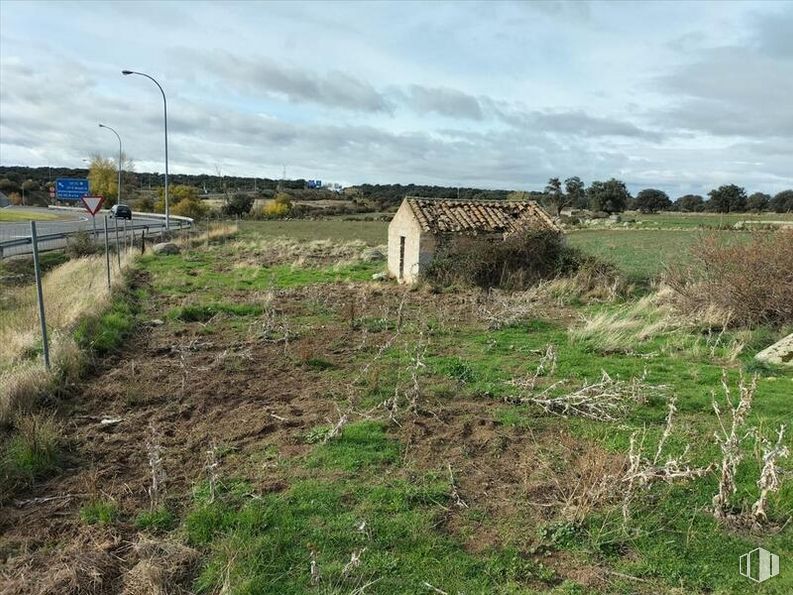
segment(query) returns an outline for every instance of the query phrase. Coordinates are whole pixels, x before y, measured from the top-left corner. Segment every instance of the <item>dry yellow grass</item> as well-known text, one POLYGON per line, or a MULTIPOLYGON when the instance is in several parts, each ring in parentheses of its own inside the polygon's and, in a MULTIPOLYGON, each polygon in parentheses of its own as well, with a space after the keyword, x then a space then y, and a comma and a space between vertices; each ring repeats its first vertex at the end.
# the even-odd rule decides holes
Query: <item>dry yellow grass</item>
MULTIPOLYGON (((81 317, 106 307, 111 293, 107 286, 104 256, 92 256, 68 261, 52 270, 43 278, 43 290, 53 372, 47 375, 42 360, 34 354, 40 350, 41 336, 35 285, 11 289, 5 307, 0 313, 0 423, 7 423, 16 410, 47 389, 56 377, 74 373, 79 367, 82 358, 70 332, 81 317)), ((111 279, 113 287, 122 281, 116 258, 112 258, 111 279)), ((122 255, 121 271, 126 268, 134 255, 131 250, 122 255)))

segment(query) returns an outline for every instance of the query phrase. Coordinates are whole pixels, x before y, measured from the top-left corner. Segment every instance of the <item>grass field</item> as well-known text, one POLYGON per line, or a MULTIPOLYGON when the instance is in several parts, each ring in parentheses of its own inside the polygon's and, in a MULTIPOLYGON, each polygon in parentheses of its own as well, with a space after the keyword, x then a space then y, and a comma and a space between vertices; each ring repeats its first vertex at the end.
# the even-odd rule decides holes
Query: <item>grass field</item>
POLYGON ((723 214, 711 213, 683 213, 670 212, 666 213, 649 214, 632 213, 625 218, 634 218, 639 222, 654 225, 661 228, 679 227, 685 229, 695 228, 701 226, 731 226, 740 221, 793 221, 793 213, 727 213, 723 214))
POLYGON ((22 210, 4 209, 0 209, 0 222, 20 222, 33 220, 42 221, 48 221, 60 219, 60 215, 53 213, 37 212, 22 210))
POLYGON ((696 240, 701 231, 695 229, 689 230, 660 231, 621 229, 577 230, 567 234, 568 241, 571 245, 615 263, 634 280, 647 280, 659 274, 665 266, 685 259, 687 251, 696 240))
MULTIPOLYGON (((613 228, 579 230, 568 233, 568 242, 590 253, 604 257, 615 263, 634 279, 645 280, 659 274, 665 265, 685 257, 686 251, 701 231, 695 226, 679 225, 680 230, 641 230, 613 228)), ((287 237, 302 240, 329 239, 335 241, 361 240, 370 245, 387 244, 387 222, 331 220, 294 220, 289 221, 250 221, 241 223, 243 237, 254 236, 265 238, 287 237)), ((701 215, 691 221, 715 221, 715 215, 701 215)), ((676 219, 689 219, 679 215, 676 219)))
MULTIPOLYGON (((68 426, 68 459, 50 465, 21 501, 53 494, 70 496, 23 506, 3 505, 4 530, 0 550, 17 552, 4 571, 11 592, 27 593, 46 580, 57 593, 101 579, 111 592, 157 592, 165 587, 200 593, 724 593, 790 593, 793 577, 784 564, 793 557, 793 486, 785 470, 781 489, 769 495, 767 526, 752 531, 724 525, 711 512, 720 477, 717 469, 631 490, 626 475, 632 437, 641 441, 640 465, 679 464, 681 469, 703 469, 722 458, 713 434, 722 430, 711 403, 716 397, 726 413, 722 377, 736 399, 742 380, 758 374, 753 405, 740 444, 744 457, 737 469, 732 511, 749 510, 757 498, 763 447, 754 437, 770 437, 789 417, 793 372, 754 363, 753 354, 789 331, 783 328, 719 329, 678 312, 655 296, 595 301, 552 286, 526 294, 402 287, 370 279, 384 264, 359 261, 362 246, 385 242, 385 223, 288 221, 244 223, 236 240, 188 244, 180 255, 140 257, 130 289, 116 301, 140 329, 123 346, 109 345, 91 373, 58 407, 68 426), (565 397, 601 379, 605 370, 623 401, 609 416, 588 417, 529 399, 565 397), (761 545, 783 560, 781 575, 756 586, 737 573, 738 556, 761 545), (674 397, 677 410, 667 433, 667 410, 674 397)), ((635 278, 646 279, 697 237, 695 231, 587 230, 570 234, 570 243, 615 260, 635 278)), ((114 325, 112 317, 94 320, 92 344, 114 325)), ((793 449, 790 432, 782 444, 793 449)))

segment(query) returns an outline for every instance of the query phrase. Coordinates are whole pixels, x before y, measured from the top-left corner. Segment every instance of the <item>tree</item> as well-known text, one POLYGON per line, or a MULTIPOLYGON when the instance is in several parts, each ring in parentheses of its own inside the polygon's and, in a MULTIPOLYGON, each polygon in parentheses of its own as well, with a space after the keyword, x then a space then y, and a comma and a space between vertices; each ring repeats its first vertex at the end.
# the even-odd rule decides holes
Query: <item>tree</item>
MULTIPOLYGON (((175 215, 190 217, 195 219, 199 219, 206 216, 209 210, 209 206, 198 198, 198 191, 195 187, 186 185, 177 185, 169 187, 169 200, 171 213, 175 215)), ((165 212, 164 195, 164 188, 159 189, 159 198, 155 206, 155 211, 161 213, 165 212)))
POLYGON ((759 192, 755 192, 747 198, 746 207, 747 211, 760 212, 767 210, 771 199, 770 195, 759 192))
POLYGON ((558 217, 563 207, 564 208, 567 204, 567 198, 562 190, 562 185, 560 179, 556 177, 549 179, 548 183, 545 188, 543 202, 546 207, 552 210, 552 211, 558 217))
POLYGON ((588 205, 585 186, 582 180, 577 175, 564 180, 565 190, 569 198, 569 203, 577 208, 586 208, 588 205))
POLYGON ((668 209, 672 205, 671 201, 666 193, 657 189, 644 189, 638 193, 634 201, 634 208, 643 213, 650 213, 668 209))
POLYGON ((105 158, 98 154, 96 154, 91 157, 88 176, 90 191, 92 195, 101 196, 105 196, 105 205, 111 206, 116 203, 117 195, 117 172, 116 163, 111 159, 105 158))
POLYGON ((590 186, 587 192, 591 209, 595 211, 604 211, 610 214, 612 213, 624 211, 628 202, 631 197, 624 183, 616 179, 612 178, 606 182, 594 181, 590 186))
POLYGON ((723 185, 716 189, 710 191, 708 195, 710 198, 706 205, 706 209, 710 211, 724 213, 745 211, 747 199, 745 189, 733 184, 723 185))
POLYGON ((18 192, 21 190, 18 184, 7 178, 2 178, 4 179, 0 179, 0 192, 7 194, 18 192))
POLYGON ((679 197, 674 204, 674 209, 681 212, 700 212, 704 210, 704 200, 702 196, 689 194, 679 197))
POLYGON ((793 190, 784 190, 775 195, 773 199, 769 202, 770 209, 777 213, 784 213, 793 212, 793 190))
POLYGON ((222 210, 223 214, 230 216, 243 216, 249 213, 254 203, 254 198, 251 194, 238 193, 233 195, 223 207, 222 210))

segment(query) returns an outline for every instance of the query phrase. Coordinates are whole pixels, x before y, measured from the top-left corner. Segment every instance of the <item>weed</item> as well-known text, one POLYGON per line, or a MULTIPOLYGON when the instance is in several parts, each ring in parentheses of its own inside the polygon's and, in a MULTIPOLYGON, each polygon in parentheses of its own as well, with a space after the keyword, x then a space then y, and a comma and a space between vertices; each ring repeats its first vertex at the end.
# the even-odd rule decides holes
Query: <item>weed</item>
POLYGON ((578 528, 574 523, 567 521, 558 522, 542 525, 538 530, 538 538, 545 544, 557 549, 563 549, 573 544, 578 536, 578 528))
POLYGON ((314 444, 324 442, 332 429, 330 425, 320 425, 322 426, 317 426, 306 432, 303 436, 303 441, 308 444, 314 444))
POLYGON ((115 521, 119 513, 117 504, 111 500, 93 500, 81 506, 80 513, 80 517, 83 522, 90 525, 106 525, 115 521))
POLYGON ((331 369, 336 368, 335 364, 327 360, 320 358, 316 357, 312 357, 305 360, 305 364, 310 368, 318 370, 327 370, 331 369))
POLYGON ((108 311, 99 314, 85 317, 78 325, 74 333, 75 339, 80 347, 93 352, 97 355, 103 355, 117 349, 135 326, 135 316, 138 310, 138 300, 141 296, 131 292, 126 292, 113 301, 108 311))
POLYGON ((178 521, 177 517, 167 507, 159 507, 155 509, 140 512, 135 519, 135 525, 138 529, 145 530, 152 532, 165 532, 174 528, 178 521))
POLYGON ((248 316, 255 316, 262 313, 262 307, 249 304, 219 304, 199 305, 190 305, 177 308, 168 313, 169 318, 175 319, 185 322, 207 322, 219 314, 226 314, 239 317, 248 316))
POLYGON ((56 468, 59 456, 59 447, 62 440, 61 428, 55 421, 53 417, 40 414, 19 415, 16 421, 16 433, 11 439, 6 452, 6 466, 12 474, 32 478, 43 476, 56 468))
POLYGON ((459 358, 455 358, 448 363, 445 369, 446 374, 462 384, 473 383, 477 378, 477 372, 469 363, 459 358))

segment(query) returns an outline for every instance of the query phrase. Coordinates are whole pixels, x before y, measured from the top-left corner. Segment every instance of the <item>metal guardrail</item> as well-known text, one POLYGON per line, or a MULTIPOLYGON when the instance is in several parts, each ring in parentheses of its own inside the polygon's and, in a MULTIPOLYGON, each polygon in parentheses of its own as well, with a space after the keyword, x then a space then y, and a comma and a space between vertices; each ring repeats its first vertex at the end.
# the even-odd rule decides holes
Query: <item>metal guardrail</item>
MULTIPOLYGON (((97 241, 98 237, 105 232, 102 228, 94 229, 79 229, 47 234, 37 234, 37 240, 39 244, 60 240, 66 240, 73 235, 88 233, 93 241, 97 241)), ((6 254, 10 248, 16 248, 23 246, 32 245, 32 236, 26 236, 0 242, 0 258, 20 255, 19 253, 13 254, 6 254)), ((153 230, 162 234, 165 230, 165 221, 159 224, 150 223, 144 224, 135 224, 127 225, 122 232, 126 235, 130 232, 134 233, 139 230, 145 230, 147 235, 153 230)), ((192 227, 193 223, 192 219, 185 217, 176 218, 171 216, 171 229, 181 230, 192 227)), ((61 249, 62 245, 43 249, 48 250, 61 249)), ((147 218, 151 214, 145 214, 147 218)), ((142 212, 137 214, 144 215, 142 212)))

